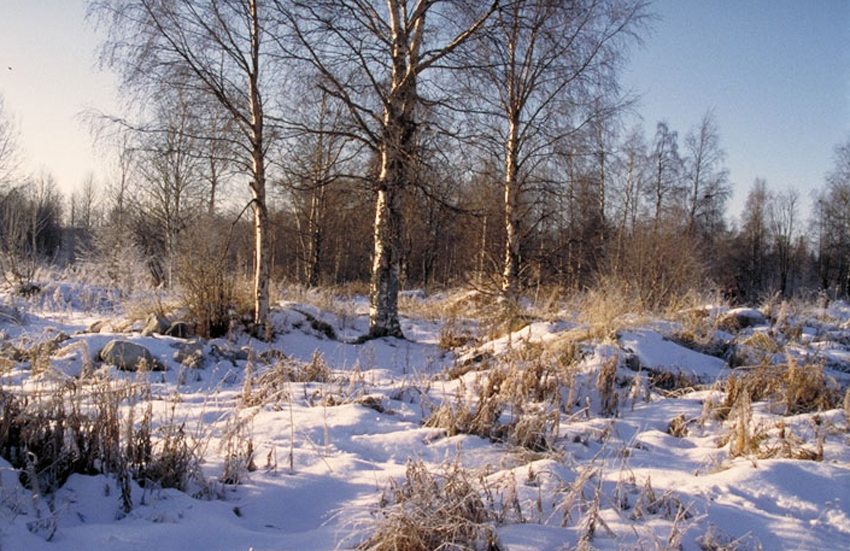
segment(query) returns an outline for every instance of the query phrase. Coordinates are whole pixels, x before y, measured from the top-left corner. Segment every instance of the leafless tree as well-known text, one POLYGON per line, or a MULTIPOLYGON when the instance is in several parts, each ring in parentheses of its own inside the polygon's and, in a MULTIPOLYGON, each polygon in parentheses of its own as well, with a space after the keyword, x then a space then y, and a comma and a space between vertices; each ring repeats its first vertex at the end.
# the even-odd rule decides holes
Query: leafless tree
POLYGON ((817 238, 818 260, 821 284, 824 289, 834 289, 837 296, 850 296, 850 136, 845 141, 836 146, 834 153, 834 165, 826 177, 825 187, 816 199, 813 215, 814 219, 813 224, 817 238))
POLYGON ((330 101, 328 93, 310 83, 304 91, 298 110, 302 115, 292 126, 296 132, 295 137, 290 140, 282 156, 285 187, 290 196, 298 233, 300 277, 307 286, 314 287, 319 284, 325 254, 329 212, 329 191, 334 186, 350 178, 346 171, 357 153, 357 148, 350 148, 351 140, 345 135, 340 104, 330 101))
POLYGON ((91 234, 98 222, 100 202, 98 198, 99 189, 93 173, 88 173, 84 179, 81 186, 74 190, 71 196, 71 209, 73 212, 71 225, 87 234, 91 234))
POLYGON ((670 129, 665 121, 657 124, 655 137, 652 148, 653 176, 652 185, 648 190, 652 195, 654 203, 654 225, 657 229, 668 205, 676 203, 676 199, 683 192, 682 177, 682 161, 678 151, 678 133, 670 129))
MULTIPOLYGON (((515 297, 518 289, 521 266, 521 242, 535 222, 526 220, 532 208, 526 195, 531 187, 540 182, 540 169, 552 153, 553 147, 586 125, 602 133, 604 122, 619 102, 616 74, 628 41, 633 38, 646 16, 647 3, 641 0, 520 0, 505 3, 476 40, 476 47, 471 53, 474 78, 469 92, 478 99, 475 109, 482 114, 489 131, 482 132, 486 145, 503 164, 505 246, 501 289, 509 297, 515 297)), ((604 211, 604 190, 597 206, 604 211)), ((598 181, 600 191, 604 189, 604 181, 598 181)), ((598 175, 604 179, 604 168, 598 175)))
POLYGON ((163 251, 149 251, 151 258, 157 260, 164 255, 164 262, 156 262, 157 275, 169 288, 176 281, 174 272, 179 234, 203 211, 206 187, 202 174, 203 167, 199 140, 194 137, 199 133, 192 128, 195 120, 184 98, 177 94, 171 102, 157 106, 156 131, 138 136, 140 141, 137 145, 137 166, 139 173, 133 196, 136 215, 144 218, 145 237, 153 238, 162 245, 163 251))
POLYGON ((498 0, 483 5, 463 0, 388 0, 384 3, 359 0, 294 0, 292 9, 282 8, 279 12, 286 18, 298 47, 293 53, 319 73, 323 87, 329 95, 346 107, 351 123, 350 137, 360 141, 372 151, 377 167, 374 186, 376 197, 370 302, 370 327, 368 337, 403 336, 398 316, 398 296, 400 285, 403 195, 415 182, 415 172, 422 109, 426 102, 425 89, 420 82, 426 72, 433 69, 473 35, 498 6, 498 0), (465 23, 459 24, 459 5, 463 5, 475 14, 465 23))
POLYGON ((791 188, 775 195, 769 205, 768 215, 770 234, 772 238, 776 256, 779 279, 779 291, 784 297, 789 293, 789 277, 798 224, 799 195, 795 189, 791 188))
POLYGON ((747 300, 753 300, 764 290, 768 279, 767 268, 770 245, 769 241, 768 212, 771 196, 765 179, 757 178, 753 183, 747 196, 741 221, 742 225, 738 237, 738 242, 742 245, 738 254, 741 259, 739 270, 740 274, 736 292, 743 295, 747 300))
POLYGON ((268 2, 259 0, 92 0, 89 10, 108 26, 109 35, 104 46, 104 63, 120 72, 125 86, 158 93, 164 86, 177 87, 208 98, 211 104, 225 112, 239 133, 234 138, 242 153, 241 168, 249 174, 254 218, 254 321, 256 334, 265 337, 270 336, 269 311, 269 284, 270 272, 268 211, 266 199, 267 152, 270 138, 266 128, 264 90, 268 85, 267 59, 263 46, 270 30, 264 15, 268 2))
POLYGON ((55 180, 51 174, 43 172, 36 177, 30 178, 0 197, 0 270, 7 283, 14 285, 20 290, 24 289, 32 283, 38 263, 53 260, 59 251, 61 244, 61 199, 57 189, 55 180))
POLYGON ((70 241, 66 250, 68 262, 72 264, 76 262, 78 252, 90 250, 94 230, 99 221, 99 213, 98 187, 93 173, 89 172, 85 177, 81 185, 74 190, 68 199, 67 237, 70 241))
POLYGON ((687 214, 687 231, 692 234, 701 233, 704 241, 710 240, 711 236, 715 236, 719 227, 723 222, 723 215, 725 203, 731 193, 731 189, 728 180, 728 171, 723 165, 725 154, 720 145, 719 134, 713 111, 709 110, 703 116, 696 130, 689 132, 685 139, 686 156, 684 173, 688 185, 687 214))
POLYGON ((640 129, 634 128, 626 136, 620 147, 620 154, 617 160, 617 170, 621 184, 617 190, 615 213, 616 225, 616 242, 613 252, 613 261, 616 267, 624 251, 625 238, 634 232, 639 218, 641 206, 641 199, 648 180, 648 156, 647 147, 643 133, 640 129))

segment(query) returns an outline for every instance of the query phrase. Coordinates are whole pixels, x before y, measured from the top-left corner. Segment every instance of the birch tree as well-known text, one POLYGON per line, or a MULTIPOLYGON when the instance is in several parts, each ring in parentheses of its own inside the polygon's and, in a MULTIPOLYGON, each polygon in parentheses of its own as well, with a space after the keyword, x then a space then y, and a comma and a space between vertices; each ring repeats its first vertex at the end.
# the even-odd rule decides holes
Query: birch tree
POLYGON ((140 177, 137 183, 134 195, 134 211, 143 219, 144 225, 148 239, 153 238, 158 245, 151 256, 156 257, 156 277, 170 287, 175 283, 175 266, 178 236, 203 209, 202 204, 205 198, 205 183, 202 173, 201 141, 194 137, 198 133, 191 128, 193 117, 184 98, 176 97, 174 102, 159 107, 157 128, 154 132, 140 136, 137 154, 137 165, 140 177))
POLYGON ((701 233, 705 240, 711 238, 722 224, 724 205, 731 193, 728 177, 728 171, 723 165, 725 154, 720 145, 719 133, 713 112, 709 110, 703 116, 697 128, 689 133, 685 139, 686 156, 685 161, 685 177, 688 187, 687 212, 687 230, 690 234, 701 233))
POLYGON ((472 55, 476 78, 470 92, 480 99, 476 110, 483 112, 489 132, 484 133, 485 146, 502 158, 503 173, 505 245, 501 289, 506 296, 514 298, 518 290, 521 267, 521 244, 525 231, 523 223, 529 211, 524 195, 532 184, 536 170, 552 152, 552 148, 592 121, 600 125, 610 110, 596 109, 600 105, 616 104, 599 100, 604 95, 618 97, 616 73, 628 40, 636 37, 636 30, 646 15, 646 3, 642 0, 520 0, 504 4, 477 42, 472 55))
POLYGON ((323 262, 326 252, 327 224, 329 212, 329 190, 335 184, 346 178, 345 170, 357 153, 356 149, 349 151, 350 139, 342 133, 340 108, 338 104, 332 105, 328 93, 314 86, 308 86, 304 91, 309 100, 299 102, 302 119, 291 126, 297 131, 296 138, 290 141, 283 165, 285 184, 291 195, 298 236, 299 254, 299 276, 308 287, 319 285, 323 262), (317 103, 311 94, 317 92, 319 97, 317 103))
POLYGON ((622 145, 617 167, 620 174, 621 184, 618 188, 619 199, 617 208, 616 223, 616 242, 613 255, 614 269, 616 271, 624 252, 625 240, 634 233, 638 220, 641 204, 641 196, 647 181, 647 162, 648 156, 646 143, 642 130, 634 127, 626 137, 622 145))
POLYGON ((762 178, 756 178, 748 193, 742 215, 742 226, 739 236, 739 241, 742 246, 739 253, 742 257, 742 280, 739 285, 739 290, 747 300, 753 300, 764 290, 767 277, 766 269, 768 254, 768 207, 771 201, 771 195, 768 189, 766 180, 762 178))
POLYGON ((231 119, 238 133, 234 139, 242 154, 240 161, 241 167, 250 177, 249 186, 252 197, 254 243, 253 266, 253 288, 254 330, 260 337, 269 337, 269 282, 270 274, 268 210, 266 205, 267 153, 269 138, 266 126, 264 90, 269 83, 266 76, 267 58, 264 48, 267 30, 264 15, 268 3, 261 0, 92 0, 89 10, 108 26, 109 35, 104 45, 104 62, 119 72, 126 88, 148 91, 149 95, 140 99, 148 101, 164 87, 180 88, 208 98, 211 106, 219 109, 231 119))
POLYGON ((403 194, 416 183, 415 167, 425 90, 421 82, 424 74, 470 39, 497 7, 497 0, 478 8, 479 3, 449 0, 326 0, 306 1, 294 0, 292 9, 279 9, 290 26, 297 48, 293 53, 320 74, 323 88, 329 96, 345 105, 350 121, 348 134, 367 146, 376 160, 374 238, 370 291, 370 325, 368 339, 388 336, 403 337, 398 315, 398 298, 400 283, 403 194), (467 24, 459 24, 458 8, 464 6, 474 15, 467 24))
POLYGON ((658 231, 665 208, 678 197, 683 190, 681 177, 682 167, 682 161, 678 151, 678 132, 670 130, 666 122, 657 123, 656 131, 652 147, 651 159, 653 166, 653 172, 652 185, 647 190, 651 195, 654 206, 653 226, 654 231, 658 231))
POLYGON ((846 297, 850 296, 850 136, 845 141, 837 146, 834 151, 834 167, 826 176, 826 186, 818 206, 819 216, 822 220, 821 225, 821 262, 826 269, 823 278, 825 282, 834 281, 839 294, 846 297))
POLYGON ((783 297, 789 294, 790 277, 792 268, 792 256, 798 221, 798 209, 799 195, 795 189, 789 188, 788 190, 776 194, 769 205, 768 214, 770 233, 773 239, 779 278, 779 291, 783 297))

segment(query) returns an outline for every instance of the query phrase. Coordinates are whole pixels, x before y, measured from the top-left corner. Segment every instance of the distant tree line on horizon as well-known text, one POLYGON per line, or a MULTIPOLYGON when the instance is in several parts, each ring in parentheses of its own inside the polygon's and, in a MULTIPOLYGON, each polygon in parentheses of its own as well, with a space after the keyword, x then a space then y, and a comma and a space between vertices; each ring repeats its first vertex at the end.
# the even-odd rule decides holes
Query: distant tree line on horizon
POLYGON ((753 303, 776 291, 784 295, 822 291, 833 297, 850 297, 850 139, 836 148, 835 164, 813 204, 809 221, 801 220, 799 195, 793 190, 775 191, 761 178, 752 183, 740 221, 729 226, 726 208, 731 189, 715 117, 710 110, 683 136, 661 121, 651 136, 629 122, 634 101, 618 86, 618 74, 652 17, 644 0, 390 0, 379 2, 352 0, 92 0, 89 12, 107 31, 102 62, 120 75, 128 102, 125 115, 90 113, 90 121, 112 170, 107 181, 88 180, 69 197, 61 197, 50 175, 21 176, 11 116, 0 109, 0 267, 9 284, 29 281, 37 263, 96 264, 107 279, 122 287, 144 278, 154 285, 189 288, 200 304, 220 302, 211 316, 226 316, 240 281, 249 276, 254 331, 268 335, 269 281, 288 281, 310 286, 370 282, 370 336, 401 335, 396 302, 400 289, 467 284, 490 290, 510 304, 529 290, 554 285, 572 293, 601 285, 615 285, 645 308, 659 308, 690 290, 718 290, 734 302, 753 303))

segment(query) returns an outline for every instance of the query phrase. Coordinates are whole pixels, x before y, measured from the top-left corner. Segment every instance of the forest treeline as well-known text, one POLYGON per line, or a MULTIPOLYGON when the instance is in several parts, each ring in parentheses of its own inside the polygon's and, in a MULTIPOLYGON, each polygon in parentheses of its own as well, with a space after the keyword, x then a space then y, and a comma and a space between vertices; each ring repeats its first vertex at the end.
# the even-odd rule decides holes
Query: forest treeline
POLYGON ((644 308, 660 308, 691 290, 721 292, 733 302, 756 302, 769 294, 824 293, 836 298, 850 295, 850 139, 835 148, 835 162, 816 197, 801 198, 794 189, 776 190, 761 178, 751 184, 741 217, 733 222, 726 208, 732 190, 716 117, 710 109, 689 129, 674 129, 662 120, 649 135, 634 117, 635 99, 620 87, 618 76, 652 21, 651 5, 642 0, 312 0, 91 0, 89 14, 104 32, 101 62, 120 76, 126 112, 87 114, 110 175, 99 182, 90 178, 65 198, 49 174, 22 174, 13 115, 0 109, 0 267, 7 283, 25 289, 39 264, 93 265, 115 285, 149 284, 182 288, 211 333, 225 327, 244 280, 252 280, 248 294, 254 332, 268 335, 269 281, 297 282, 307 286, 370 283, 370 336, 401 335, 397 309, 400 289, 468 284, 493 291, 511 303, 529 289, 555 285, 570 293, 612 284, 644 308), (808 219, 802 219, 803 201, 812 200, 808 219))

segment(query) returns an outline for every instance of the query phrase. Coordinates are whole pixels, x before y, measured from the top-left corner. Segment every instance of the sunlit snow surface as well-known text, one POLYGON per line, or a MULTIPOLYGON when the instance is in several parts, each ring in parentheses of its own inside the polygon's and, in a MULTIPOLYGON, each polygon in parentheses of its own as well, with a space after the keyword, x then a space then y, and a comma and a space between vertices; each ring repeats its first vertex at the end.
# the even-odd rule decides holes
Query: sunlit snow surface
MULTIPOLYGON (((675 537, 686 551, 698 550, 707 533, 730 549, 799 550, 840 550, 850 548, 850 436, 842 410, 785 417, 786 428, 814 449, 817 436, 824 434, 823 460, 729 458, 729 424, 712 418, 700 423, 706 400, 720 400, 710 386, 731 372, 726 360, 691 350, 671 340, 660 322, 621 331, 613 338, 581 342, 575 387, 589 399, 589 410, 563 407, 555 452, 530 454, 472 435, 446 436, 443 430, 423 427, 423 414, 464 387, 468 394, 489 366, 527 345, 547 346, 581 325, 574 318, 538 320, 512 334, 449 353, 437 346, 447 319, 409 314, 401 323, 408 340, 384 339, 352 344, 367 328, 365 299, 341 299, 329 309, 309 304, 303 297, 280 303, 274 310, 275 342, 219 339, 202 344, 206 363, 199 369, 186 369, 173 359, 181 339, 126 332, 82 333, 95 320, 122 318, 121 302, 107 291, 63 284, 45 291, 50 297, 24 303, 3 295, 6 311, 22 313, 21 319, 0 316, 0 330, 7 341, 43 340, 62 330, 71 336, 51 360, 52 372, 33 376, 27 364, 18 364, 1 375, 4 391, 32 392, 81 375, 85 352, 93 358, 111 338, 125 338, 146 346, 167 368, 166 372, 137 375, 94 363, 100 375, 128 381, 147 379, 152 387, 155 418, 164 420, 171 410, 193 436, 206 442, 204 475, 213 480, 221 475, 224 461, 220 441, 235 416, 246 420, 257 467, 240 486, 216 485, 220 499, 197 499, 178 491, 132 488, 133 510, 123 515, 115 476, 73 476, 54 495, 33 497, 4 459, 0 461, 0 550, 322 550, 356 547, 390 479, 403 477, 409 460, 420 460, 437 472, 442 464, 456 462, 486 484, 496 509, 503 506, 508 492, 515 492, 522 515, 508 514, 497 529, 502 549, 516 551, 573 549, 586 530, 587 504, 599 495, 599 522, 591 546, 599 550, 662 549, 675 537), (291 400, 241 407, 247 361, 216 356, 212 348, 234 350, 246 346, 252 356, 274 347, 294 359, 309 361, 317 350, 342 383, 290 383, 291 400), (687 373, 705 385, 699 390, 674 394, 627 392, 637 373, 625 365, 627 355, 637 356, 643 369, 687 373), (613 357, 617 363, 617 385, 622 397, 616 416, 602 416, 598 410, 597 372, 613 357), (570 485, 589 472, 584 505, 567 513, 562 507, 570 485), (384 411, 350 400, 340 405, 321 405, 319 397, 328 394, 374 398, 384 411), (634 515, 648 488, 663 506, 634 515), (670 420, 682 415, 689 429, 686 437, 668 435, 670 420), (337 341, 312 328, 306 314, 333 326, 337 341), (461 379, 449 379, 444 370, 470 362, 461 379), (682 504, 688 514, 677 521, 669 511, 672 504, 682 504)), ((802 326, 796 355, 825 359, 828 374, 847 384, 844 368, 850 361, 850 308, 840 303, 796 322, 802 326)), ((756 403, 752 424, 774 425, 779 417, 764 403, 756 403)), ((271 367, 254 363, 251 376, 257 377, 271 367)), ((474 330, 478 320, 461 320, 474 330)), ((429 301, 417 293, 409 300, 429 301)))

